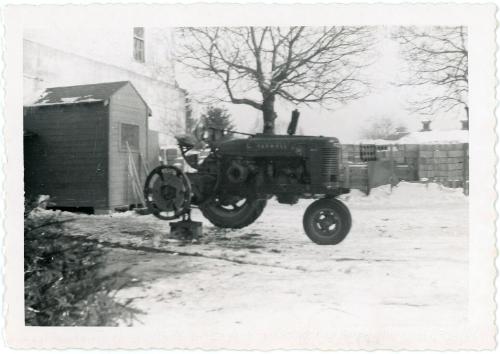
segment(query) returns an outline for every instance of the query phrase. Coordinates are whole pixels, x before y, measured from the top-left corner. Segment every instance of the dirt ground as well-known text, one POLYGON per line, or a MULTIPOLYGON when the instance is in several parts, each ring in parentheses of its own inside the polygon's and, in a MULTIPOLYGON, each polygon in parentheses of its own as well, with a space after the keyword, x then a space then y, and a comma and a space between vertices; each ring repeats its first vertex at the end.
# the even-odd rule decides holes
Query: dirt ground
MULTIPOLYGON (((399 193, 388 197, 386 191, 375 193, 369 198, 353 195, 346 202, 353 214, 353 227, 347 238, 338 246, 318 246, 308 239, 302 230, 302 215, 310 201, 302 201, 293 207, 270 201, 262 216, 253 225, 241 230, 221 230, 211 226, 196 210, 192 219, 203 221, 204 237, 197 244, 170 239, 168 222, 130 212, 108 216, 82 216, 68 226, 73 233, 99 239, 110 250, 108 271, 126 268, 136 284, 119 291, 120 298, 135 298, 133 304, 145 313, 139 316, 133 326, 152 326, 189 332, 195 328, 226 328, 231 325, 250 331, 255 328, 272 331, 276 326, 297 325, 307 328, 330 322, 358 325, 390 325, 412 326, 430 324, 443 325, 464 321, 467 316, 468 231, 468 202, 463 195, 445 192, 418 190, 411 193, 399 193)), ((329 329, 316 328, 315 334, 329 329)))

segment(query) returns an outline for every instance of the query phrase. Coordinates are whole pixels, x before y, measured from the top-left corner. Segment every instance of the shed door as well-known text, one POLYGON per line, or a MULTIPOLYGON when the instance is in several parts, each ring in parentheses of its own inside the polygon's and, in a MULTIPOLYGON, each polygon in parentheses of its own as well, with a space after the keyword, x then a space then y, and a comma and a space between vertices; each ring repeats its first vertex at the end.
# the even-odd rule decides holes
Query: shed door
POLYGON ((128 188, 127 189, 128 199, 131 204, 140 202, 142 194, 142 187, 145 181, 145 171, 143 167, 144 162, 141 158, 141 144, 140 127, 135 124, 121 123, 121 133, 120 148, 127 153, 128 188))

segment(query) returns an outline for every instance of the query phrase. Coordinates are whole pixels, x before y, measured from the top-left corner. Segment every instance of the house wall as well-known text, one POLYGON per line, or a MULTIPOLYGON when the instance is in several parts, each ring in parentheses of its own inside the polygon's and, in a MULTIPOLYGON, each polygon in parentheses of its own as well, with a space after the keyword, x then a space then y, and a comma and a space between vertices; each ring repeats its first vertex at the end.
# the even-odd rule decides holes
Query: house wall
POLYGON ((145 29, 146 59, 144 63, 135 61, 133 57, 133 28, 114 28, 92 28, 83 30, 79 28, 66 28, 58 32, 57 28, 49 30, 28 30, 24 32, 23 64, 24 104, 29 105, 45 88, 115 81, 130 81, 136 88, 149 105, 153 114, 150 120, 150 129, 158 131, 161 146, 176 145, 173 135, 184 130, 184 121, 185 113, 184 100, 185 94, 175 83, 175 68, 172 56, 172 35, 169 29, 145 29))
POLYGON ((109 130, 109 208, 113 209, 117 207, 140 203, 140 200, 134 192, 132 188, 132 180, 129 176, 129 154, 126 148, 122 148, 121 143, 121 123, 133 124, 139 126, 139 151, 131 151, 136 169, 141 179, 140 186, 140 190, 142 194, 142 187, 145 181, 146 173, 143 167, 143 159, 148 160, 147 147, 148 142, 147 139, 148 125, 147 118, 147 108, 135 91, 130 85, 126 85, 117 91, 110 99, 109 130))
POLYGON ((25 139, 25 189, 28 194, 35 197, 42 194, 49 195, 57 206, 68 207, 84 207, 105 208, 107 204, 108 156, 107 151, 108 133, 108 107, 100 103, 89 104, 59 105, 27 108, 24 121, 24 128, 37 136, 25 139))
POLYGON ((120 27, 115 25, 108 27, 71 28, 66 26, 60 30, 56 27, 40 29, 26 29, 23 35, 24 39, 79 56, 89 58, 101 63, 109 64, 146 76, 174 85, 175 81, 175 63, 173 59, 173 32, 167 28, 144 28, 145 62, 137 62, 133 57, 134 39, 133 27, 120 27))

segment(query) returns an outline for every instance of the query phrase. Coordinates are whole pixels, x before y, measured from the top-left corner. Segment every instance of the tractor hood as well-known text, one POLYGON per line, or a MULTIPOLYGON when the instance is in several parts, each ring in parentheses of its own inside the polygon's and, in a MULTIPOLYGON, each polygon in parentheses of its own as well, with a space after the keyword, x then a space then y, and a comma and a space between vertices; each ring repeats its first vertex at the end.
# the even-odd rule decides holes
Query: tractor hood
POLYGON ((339 140, 334 137, 329 137, 277 135, 269 135, 260 134, 246 139, 235 139, 224 142, 219 145, 219 151, 221 154, 237 156, 263 156, 304 156, 324 148, 330 148, 339 144, 339 140))

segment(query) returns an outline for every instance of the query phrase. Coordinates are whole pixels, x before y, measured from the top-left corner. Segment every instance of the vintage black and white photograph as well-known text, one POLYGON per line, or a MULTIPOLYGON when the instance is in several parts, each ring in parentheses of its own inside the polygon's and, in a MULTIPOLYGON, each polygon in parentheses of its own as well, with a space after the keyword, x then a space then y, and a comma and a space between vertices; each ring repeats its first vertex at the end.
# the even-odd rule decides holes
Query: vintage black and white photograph
MULTIPOLYGON (((468 349, 492 347, 495 324, 485 317, 483 335, 461 344, 460 332, 440 332, 475 325, 477 301, 469 275, 475 270, 470 239, 480 238, 471 220, 471 202, 474 197, 473 150, 494 157, 493 147, 471 138, 473 127, 495 119, 478 111, 470 79, 474 26, 464 20, 423 23, 323 21, 314 24, 292 21, 288 24, 184 25, 143 21, 84 25, 22 26, 22 145, 17 152, 22 162, 23 214, 22 308, 24 328, 113 328, 131 333, 156 333, 166 348, 299 349, 468 349), (391 328, 402 332, 392 337, 382 328, 391 328)), ((491 241, 494 218, 483 232, 491 241)), ((492 262, 490 270, 485 281, 494 283, 492 262)), ((486 19, 470 14, 478 23, 486 19)), ((491 181, 485 173, 484 188, 491 181)))

